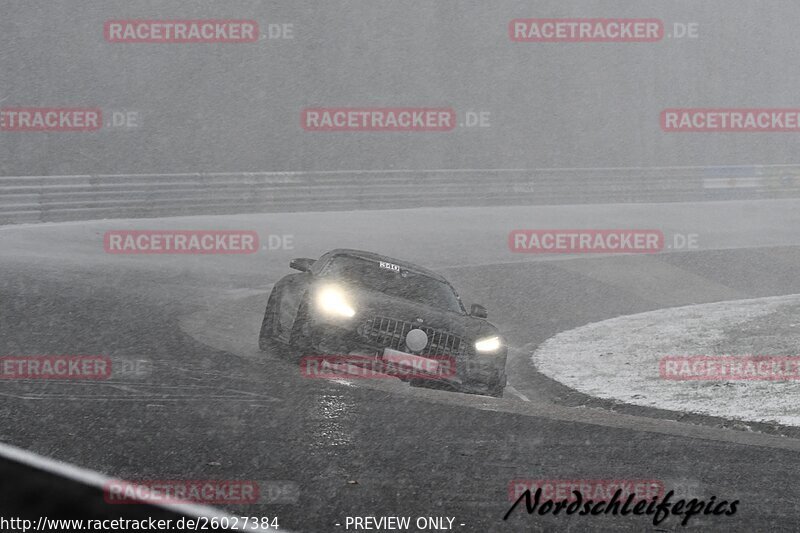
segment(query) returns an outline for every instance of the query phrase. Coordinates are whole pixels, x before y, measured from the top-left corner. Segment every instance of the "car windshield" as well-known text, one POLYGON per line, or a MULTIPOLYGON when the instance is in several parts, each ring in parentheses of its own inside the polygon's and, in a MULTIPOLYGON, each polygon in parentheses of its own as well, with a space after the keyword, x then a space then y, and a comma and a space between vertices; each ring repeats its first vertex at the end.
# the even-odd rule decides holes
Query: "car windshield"
POLYGON ((358 284, 372 290, 453 312, 464 313, 464 309, 458 297, 450 285, 425 274, 406 269, 388 261, 377 261, 351 256, 335 256, 324 270, 322 274, 358 284))

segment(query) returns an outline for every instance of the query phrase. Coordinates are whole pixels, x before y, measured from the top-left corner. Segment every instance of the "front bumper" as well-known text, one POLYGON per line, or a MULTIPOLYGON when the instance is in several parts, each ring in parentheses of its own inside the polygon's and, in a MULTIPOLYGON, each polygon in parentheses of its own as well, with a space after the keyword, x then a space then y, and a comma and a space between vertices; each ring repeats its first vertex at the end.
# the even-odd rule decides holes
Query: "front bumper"
MULTIPOLYGON (((312 349, 319 354, 328 355, 351 355, 368 356, 384 360, 386 351, 404 353, 413 357, 424 356, 435 360, 447 358, 451 361, 456 371, 445 375, 433 375, 426 378, 448 383, 455 386, 467 386, 475 388, 504 386, 506 382, 505 368, 507 351, 505 347, 494 354, 477 354, 471 347, 474 341, 466 339, 445 331, 413 325, 412 327, 391 325, 387 327, 385 321, 375 330, 376 319, 360 320, 327 319, 319 317, 311 317, 308 332, 312 349), (416 327, 428 333, 429 343, 425 349, 415 354, 405 346, 403 340, 408 330, 416 327)), ((409 322, 394 321, 405 325, 409 322)))

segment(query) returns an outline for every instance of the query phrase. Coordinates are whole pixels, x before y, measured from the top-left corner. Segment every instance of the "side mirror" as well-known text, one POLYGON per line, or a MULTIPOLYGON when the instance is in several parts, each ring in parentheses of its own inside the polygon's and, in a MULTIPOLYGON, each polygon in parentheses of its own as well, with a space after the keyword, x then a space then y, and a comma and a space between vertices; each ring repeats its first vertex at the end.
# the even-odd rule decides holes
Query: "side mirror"
POLYGON ((290 261, 289 266, 292 269, 297 270, 303 272, 309 272, 316 260, 308 258, 295 258, 290 261))
POLYGON ((488 313, 485 307, 481 305, 477 304, 472 304, 470 311, 470 315, 479 318, 484 318, 484 319, 488 317, 488 313))

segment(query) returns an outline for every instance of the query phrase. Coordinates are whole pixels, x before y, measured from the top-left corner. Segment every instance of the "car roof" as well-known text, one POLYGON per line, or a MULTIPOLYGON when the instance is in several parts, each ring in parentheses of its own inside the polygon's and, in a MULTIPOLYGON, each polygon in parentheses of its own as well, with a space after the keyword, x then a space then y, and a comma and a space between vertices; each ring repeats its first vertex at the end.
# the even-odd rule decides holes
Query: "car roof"
POLYGON ((360 258, 375 261, 382 261, 395 264, 406 270, 421 274, 449 284, 449 282, 441 275, 435 272, 415 264, 372 252, 360 250, 340 248, 332 250, 328 252, 332 257, 339 256, 347 256, 360 258))

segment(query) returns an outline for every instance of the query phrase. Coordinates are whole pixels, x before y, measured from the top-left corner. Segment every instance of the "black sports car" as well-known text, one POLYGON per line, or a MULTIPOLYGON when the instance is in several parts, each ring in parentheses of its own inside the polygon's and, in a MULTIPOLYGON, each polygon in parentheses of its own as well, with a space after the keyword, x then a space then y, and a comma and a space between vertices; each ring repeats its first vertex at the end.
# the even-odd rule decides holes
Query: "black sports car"
POLYGON ((486 309, 476 304, 467 312, 454 288, 442 276, 416 265, 368 252, 336 248, 316 260, 305 258, 291 260, 290 267, 301 272, 285 276, 275 284, 268 301, 260 333, 259 346, 263 350, 274 344, 300 355, 323 354, 354 356, 363 360, 384 362, 433 361, 437 371, 423 376, 423 371, 400 375, 416 386, 443 386, 463 392, 502 396, 506 382, 505 370, 507 349, 496 327, 486 321, 486 309), (443 359, 452 365, 450 372, 441 372, 443 359))

